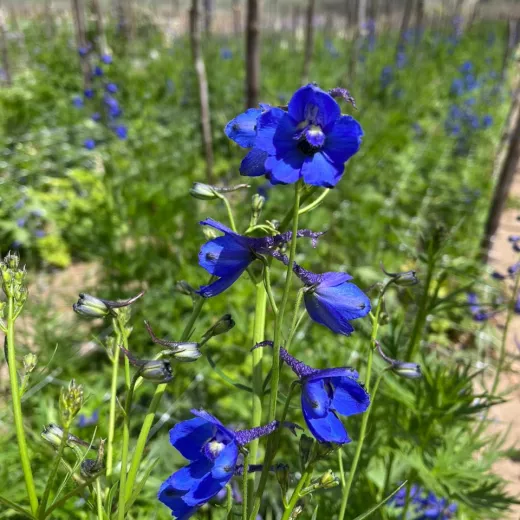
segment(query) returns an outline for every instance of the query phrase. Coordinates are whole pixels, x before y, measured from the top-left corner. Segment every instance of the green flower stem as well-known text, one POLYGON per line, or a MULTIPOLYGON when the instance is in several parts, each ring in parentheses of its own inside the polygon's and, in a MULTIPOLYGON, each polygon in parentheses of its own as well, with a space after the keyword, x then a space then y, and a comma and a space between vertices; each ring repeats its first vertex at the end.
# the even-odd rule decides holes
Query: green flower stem
POLYGON ((344 470, 343 461, 343 453, 341 449, 339 449, 338 451, 337 449, 339 471, 340 475, 341 486, 343 489, 346 485, 344 470))
POLYGON ((302 318, 299 313, 299 309, 304 295, 304 287, 298 291, 293 313, 293 318, 291 326, 290 331, 285 348, 289 351, 289 348, 295 333, 302 318))
MULTIPOLYGON (((144 451, 148 436, 154 420, 157 409, 167 386, 166 384, 160 384, 157 387, 144 420, 136 445, 126 483, 125 500, 128 501, 131 496, 144 451)), ((200 314, 205 301, 205 298, 199 298, 193 308, 191 316, 186 325, 182 335, 180 341, 185 341, 189 339, 194 324, 200 314)))
POLYGON ((226 512, 226 519, 231 519, 232 517, 233 497, 232 488, 230 484, 227 484, 226 487, 227 491, 226 512))
POLYGON ((309 480, 311 479, 314 467, 314 463, 309 463, 306 468, 304 472, 292 494, 289 502, 283 513, 281 520, 289 520, 293 511, 301 497, 301 493, 304 488, 309 480))
POLYGON ((110 482, 113 471, 113 460, 115 427, 116 411, 117 387, 119 360, 119 346, 121 339, 119 332, 116 332, 115 348, 112 354, 112 372, 111 389, 109 415, 109 423, 107 445, 106 475, 110 482))
POLYGON ((130 432, 130 418, 134 389, 138 374, 137 372, 130 384, 127 394, 125 406, 123 429, 123 440, 121 462, 121 468, 119 488, 118 513, 117 516, 118 520, 124 520, 125 516, 125 493, 127 476, 128 456, 130 432))
MULTIPOLYGON (((287 269, 285 284, 282 301, 275 318, 275 325, 273 351, 272 374, 268 423, 275 419, 276 413, 280 372, 280 353, 282 334, 282 327, 284 314, 288 299, 293 273, 292 269, 296 251, 296 238, 298 227, 298 215, 301 199, 302 184, 299 180, 295 187, 295 198, 293 206, 293 218, 292 237, 290 245, 289 263, 287 269)), ((256 491, 252 508, 249 519, 254 520, 259 511, 263 494, 269 473, 269 470, 275 455, 277 444, 274 440, 275 436, 268 439, 264 463, 264 467, 262 471, 259 484, 256 491)))
MULTIPOLYGON (((263 348, 258 348, 252 351, 252 370, 253 378, 252 385, 253 389, 252 400, 252 428, 261 426, 262 422, 263 380, 263 369, 262 365, 263 355, 263 348)), ((256 284, 256 294, 255 313, 253 333, 253 345, 265 340, 265 333, 267 293, 262 280, 256 284)), ((249 503, 251 504, 253 499, 255 478, 255 473, 248 475, 246 471, 245 485, 249 487, 248 491, 249 495, 249 503), (249 480, 249 485, 246 480, 249 480)), ((253 464, 256 464, 259 444, 259 439, 255 439, 249 444, 250 458, 253 464)))
POLYGON ((69 433, 70 425, 66 423, 63 428, 63 434, 59 446, 49 473, 44 491, 38 510, 37 517, 42 520, 46 517, 46 508, 50 493, 66 446, 69 433))
MULTIPOLYGON (((380 381, 385 370, 383 370, 376 381, 371 397, 369 406, 366 412, 363 414, 360 433, 353 461, 349 473, 348 479, 343 489, 343 495, 338 520, 344 519, 350 493, 356 472, 364 442, 368 421, 380 381)), ((384 292, 384 288, 379 297, 373 322, 372 331, 367 363, 367 369, 365 379, 366 391, 370 392, 370 384, 373 359, 374 347, 378 332, 379 326, 379 318, 381 310, 384 292)))
POLYGON ((242 487, 242 519, 247 520, 248 516, 248 484, 249 476, 248 472, 249 462, 250 455, 248 450, 246 448, 243 452, 243 464, 242 487))
POLYGON ((219 198, 224 202, 228 216, 230 224, 231 229, 235 232, 237 232, 237 230, 231 206, 230 206, 229 202, 225 196, 220 194, 217 194, 218 198, 219 198))
POLYGON ((278 308, 274 296, 272 289, 270 277, 270 265, 266 262, 264 266, 264 286, 266 290, 269 300, 269 302, 272 308, 275 317, 278 313, 278 308))
POLYGON ((98 520, 104 520, 103 509, 103 505, 102 494, 100 478, 96 478, 96 492, 97 510, 98 520))
POLYGON ((32 513, 36 515, 38 508, 38 502, 28 451, 23 425, 23 421, 21 405, 21 400, 18 377, 16 366, 16 358, 14 336, 14 324, 15 320, 14 313, 14 297, 8 296, 7 335, 7 356, 10 382, 12 406, 18 447, 28 496, 32 513))
MULTIPOLYGON (((296 209, 294 203, 292 207, 281 222, 279 228, 282 233, 289 225, 294 216, 296 209)), ((301 194, 298 204, 300 206, 305 202, 319 189, 315 187, 301 194)), ((297 182, 296 186, 300 185, 297 182)), ((298 208, 298 215, 299 213, 299 207, 298 208)))
POLYGON ((331 191, 330 189, 325 189, 314 201, 306 206, 302 207, 299 211, 299 215, 301 215, 313 210, 321 204, 331 191))

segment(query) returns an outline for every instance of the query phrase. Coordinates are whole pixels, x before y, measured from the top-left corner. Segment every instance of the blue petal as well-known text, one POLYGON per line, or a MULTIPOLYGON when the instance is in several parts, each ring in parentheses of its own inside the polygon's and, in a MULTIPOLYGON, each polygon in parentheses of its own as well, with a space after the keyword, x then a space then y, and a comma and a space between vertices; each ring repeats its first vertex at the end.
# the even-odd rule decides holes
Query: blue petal
POLYGON ((311 319, 327 327, 336 333, 350 335, 354 329, 348 320, 360 318, 368 314, 371 308, 369 299, 357 286, 348 282, 332 287, 321 287, 321 285, 313 292, 306 293, 304 299, 306 307, 311 319))
POLYGON ((308 117, 310 112, 316 111, 315 118, 312 122, 318 124, 324 129, 330 125, 340 117, 341 113, 338 103, 327 93, 315 85, 310 84, 301 88, 295 92, 288 105, 288 114, 298 123, 305 121, 308 117))
POLYGON ((209 218, 199 222, 200 225, 206 225, 218 230, 228 235, 232 235, 237 237, 241 237, 231 229, 223 224, 211 218, 209 218))
POLYGON ((188 465, 181 468, 170 476, 163 486, 168 486, 172 495, 175 493, 182 495, 189 491, 208 475, 210 474, 213 466, 213 462, 206 458, 201 458, 201 459, 193 461, 188 465))
POLYGON ((343 425, 336 415, 331 411, 324 417, 317 418, 308 414, 306 408, 302 408, 304 418, 309 429, 316 439, 321 442, 333 442, 339 444, 349 443, 351 441, 343 425))
POLYGON ((190 412, 194 415, 203 419, 215 425, 221 433, 226 434, 230 440, 234 439, 234 432, 225 426, 215 417, 206 411, 202 409, 197 410, 195 409, 191 409, 190 412))
POLYGON ((158 499, 164 504, 172 510, 172 515, 179 520, 186 520, 190 518, 197 511, 197 507, 190 506, 186 504, 182 498, 176 495, 170 495, 170 489, 165 485, 169 481, 167 481, 162 485, 158 495, 158 499))
POLYGON ((201 247, 199 254, 199 265, 211 274, 215 276, 227 276, 232 274, 237 271, 243 271, 255 258, 250 249, 244 246, 243 242, 238 242, 235 237, 226 235, 227 236, 218 237, 207 242, 201 247))
POLYGON ((302 402, 302 409, 304 409, 308 415, 316 418, 319 417, 324 417, 329 413, 330 403, 330 397, 328 393, 323 379, 317 379, 317 380, 304 383, 302 390, 301 400, 302 402))
POLYGON ((241 163, 240 167, 240 171, 241 175, 253 177, 264 175, 266 174, 266 171, 264 165, 268 155, 266 152, 260 150, 255 148, 248 153, 244 158, 241 163))
POLYGON ((231 442, 224 448, 214 462, 214 466, 212 470, 212 476, 216 479, 228 479, 229 475, 233 475, 239 452, 238 446, 236 442, 231 442))
POLYGON ((317 370, 312 374, 306 377, 305 380, 310 382, 319 379, 331 378, 336 377, 348 377, 358 379, 360 374, 355 370, 349 367, 339 367, 337 368, 333 368, 327 369, 317 370))
POLYGON ((238 270, 227 276, 222 277, 218 280, 208 285, 201 286, 199 290, 195 291, 204 298, 208 298, 216 296, 220 294, 230 287, 241 275, 245 270, 247 268, 241 269, 243 270, 238 270))
POLYGON ((277 108, 273 108, 262 114, 258 119, 257 130, 257 135, 254 147, 266 152, 270 155, 275 155, 296 148, 297 142, 293 139, 296 131, 296 123, 281 109, 277 108))
POLYGON ((227 136, 243 148, 251 148, 254 146, 256 137, 256 127, 258 118, 262 112, 262 110, 252 108, 241 114, 236 117, 227 124, 225 128, 225 132, 227 136))
POLYGON ((352 276, 345 272, 326 272, 319 275, 320 279, 319 283, 320 287, 332 287, 336 286, 353 279, 352 276))
POLYGON ((265 163, 265 167, 268 173, 268 176, 272 184, 290 184, 298 181, 300 177, 300 173, 305 157, 299 150, 295 149, 291 153, 279 159, 275 157, 269 157, 265 163))
POLYGON ((315 186, 330 188, 334 187, 340 179, 344 171, 344 167, 343 163, 332 163, 325 154, 318 152, 311 156, 306 157, 301 171, 305 184, 315 186))
POLYGON ((201 458, 201 450, 204 444, 214 435, 215 427, 213 424, 202 418, 194 418, 176 424, 170 431, 170 442, 187 460, 195 460, 201 458))
POLYGON ((353 117, 344 115, 338 119, 327 136, 323 151, 330 159, 333 163, 341 163, 343 164, 359 150, 362 141, 363 131, 359 123, 353 117))
POLYGON ((367 391, 354 379, 350 377, 338 377, 329 379, 334 388, 332 403, 332 407, 340 414, 344 416, 349 416, 364 412, 366 411, 370 403, 370 397, 367 391))

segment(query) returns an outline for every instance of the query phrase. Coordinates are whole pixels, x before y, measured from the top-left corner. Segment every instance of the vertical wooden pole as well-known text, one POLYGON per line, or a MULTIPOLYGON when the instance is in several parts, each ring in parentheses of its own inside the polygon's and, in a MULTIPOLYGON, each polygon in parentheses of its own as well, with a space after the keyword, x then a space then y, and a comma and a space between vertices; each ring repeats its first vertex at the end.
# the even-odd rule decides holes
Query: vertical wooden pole
POLYGON ((204 60, 202 55, 201 44, 200 9, 199 0, 192 0, 190 12, 190 37, 193 63, 197 77, 199 90, 200 114, 202 138, 203 149, 206 162, 206 179, 208 183, 213 183, 213 155, 211 125, 209 99, 209 92, 205 65, 204 60))
POLYGON ((305 42, 304 61, 303 63, 302 76, 301 80, 303 85, 307 84, 309 80, 309 72, 311 64, 314 46, 314 22, 315 0, 308 0, 306 15, 305 42))
MULTIPOLYGON (((72 0, 72 10, 75 30, 76 38, 76 42, 78 50, 86 50, 88 44, 86 36, 85 14, 82 0, 72 0)), ((89 88, 91 84, 91 72, 88 57, 83 52, 79 53, 80 58, 80 62, 84 83, 84 89, 89 88)))
POLYGON ((0 3, 0 50, 2 65, 4 80, 6 86, 12 86, 11 66, 9 57, 8 42, 5 16, 0 3))
POLYGON ((260 0, 247 0, 246 42, 246 107, 256 107, 259 101, 260 81, 261 66, 260 59, 260 0))

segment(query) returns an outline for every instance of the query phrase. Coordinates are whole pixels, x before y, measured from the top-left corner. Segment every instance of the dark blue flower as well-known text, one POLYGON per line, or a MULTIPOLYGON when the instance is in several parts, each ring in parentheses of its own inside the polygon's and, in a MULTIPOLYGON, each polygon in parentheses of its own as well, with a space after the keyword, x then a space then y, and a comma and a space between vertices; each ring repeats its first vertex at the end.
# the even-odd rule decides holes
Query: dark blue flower
POLYGON ((118 125, 114 128, 114 132, 119 139, 124 140, 127 138, 128 134, 128 130, 127 126, 123 125, 118 125))
POLYGON ((228 48, 222 48, 220 51, 220 55, 223 60, 229 60, 231 59, 233 55, 232 51, 228 48))
POLYGON ((459 71, 464 74, 465 74, 469 73, 473 71, 473 65, 470 61, 466 61, 460 66, 459 71))
POLYGON ((105 54, 104 53, 101 57, 101 61, 105 64, 111 64, 113 60, 111 55, 105 54))
POLYGON ((96 112, 92 114, 91 119, 95 122, 99 122, 101 119, 101 114, 98 112, 96 112))
MULTIPOLYGON (((411 505, 409 511, 415 520, 449 520, 453 518, 458 506, 454 503, 450 504, 445 498, 439 498, 431 492, 427 494, 423 489, 416 485, 411 486, 408 499, 411 505)), ((399 508, 404 508, 406 504, 407 490, 405 486, 395 494, 390 503, 399 508)))
POLYGON ((93 73, 93 75, 99 77, 103 76, 104 72, 102 68, 99 66, 95 66, 93 73))
MULTIPOLYGON (((202 247, 199 253, 199 265, 211 274, 219 279, 211 284, 201 287, 197 292, 205 298, 216 296, 231 286, 260 254, 265 254, 273 256, 275 248, 291 240, 292 233, 288 232, 274 236, 270 236, 262 238, 255 238, 239 235, 224 225, 212 219, 206 219, 199 224, 210 226, 224 233, 224 235, 206 242, 202 247)), ((314 245, 320 234, 306 230, 299 230, 297 236, 312 238, 314 245)))
POLYGON ((95 148, 96 144, 94 140, 92 139, 86 139, 83 144, 85 148, 89 150, 93 150, 95 148))
POLYGON ((371 311, 371 302, 364 292, 351 282, 352 276, 344 272, 328 272, 321 274, 312 273, 295 264, 293 270, 306 286, 304 297, 305 306, 312 320, 325 326, 337 334, 349 335, 355 330, 349 322, 365 316, 371 311))
POLYGON ((390 66, 386 66, 382 69, 380 77, 381 87, 382 89, 386 89, 393 79, 393 68, 390 66))
POLYGON ((105 86, 105 87, 108 93, 114 94, 118 92, 118 88, 116 84, 111 82, 105 86))
POLYGON ((84 414, 80 414, 78 418, 78 422, 77 424, 79 428, 85 428, 91 426, 93 426, 97 424, 99 419, 99 410, 97 409, 89 416, 84 414))
POLYGON ((262 167, 273 184, 291 184, 302 178, 306 184, 325 187, 334 187, 343 175, 345 163, 359 150, 363 133, 359 123, 350 116, 342 115, 338 104, 332 96, 312 83, 296 91, 289 102, 287 111, 276 107, 270 108, 259 115, 251 113, 251 120, 248 147, 255 147, 246 158, 251 164, 242 165, 241 170, 242 175, 261 175, 262 167), (256 137, 250 132, 256 128, 256 137))
POLYGON ((452 95, 459 96, 463 94, 465 86, 464 87, 464 82, 461 78, 457 78, 453 80, 450 88, 450 92, 452 95))
POLYGON ((280 357, 293 371, 298 377, 302 385, 301 402, 303 416, 309 429, 315 438, 321 442, 331 442, 339 444, 344 444, 351 441, 341 421, 338 417, 338 414, 346 417, 365 412, 370 404, 370 396, 362 385, 357 381, 359 374, 353 369, 346 367, 318 370, 309 367, 289 354, 285 349, 280 348, 280 357))
POLYGON ((226 427, 217 419, 203 410, 192 410, 192 414, 197 417, 177 424, 170 430, 170 442, 190 463, 174 473, 162 484, 158 494, 159 500, 172 510, 173 516, 183 520, 191 517, 197 510, 201 506, 217 495, 227 484, 235 474, 240 447, 260 437, 270 434, 278 428, 279 423, 275 421, 264 426, 248 430, 234 431, 226 427))
POLYGON ((483 129, 488 128, 493 124, 493 120, 492 116, 488 115, 486 115, 482 117, 481 125, 483 129))
POLYGON ((90 99, 92 99, 94 96, 94 91, 92 88, 88 88, 84 90, 84 94, 85 98, 90 99))
POLYGON ((467 300, 469 307, 473 320, 478 322, 487 321, 491 317, 492 317, 494 313, 490 311, 486 311, 479 305, 478 298, 476 294, 472 292, 467 294, 467 300))

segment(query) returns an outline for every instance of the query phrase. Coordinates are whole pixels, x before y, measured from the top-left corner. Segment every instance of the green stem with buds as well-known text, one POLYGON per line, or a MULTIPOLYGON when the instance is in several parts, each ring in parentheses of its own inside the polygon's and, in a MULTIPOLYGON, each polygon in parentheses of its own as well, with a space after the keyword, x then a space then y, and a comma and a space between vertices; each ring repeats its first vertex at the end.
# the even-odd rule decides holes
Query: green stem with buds
MULTIPOLYGON (((366 431, 368 422, 380 381, 385 370, 383 370, 376 381, 371 397, 369 406, 366 412, 363 414, 359 439, 356 448, 354 458, 349 473, 348 479, 343 489, 343 495, 338 520, 343 520, 346 512, 351 489, 363 447, 366 431)), ((379 297, 373 322, 372 331, 367 363, 367 370, 365 378, 366 391, 369 392, 374 350, 379 327, 379 320, 384 293, 384 288, 379 297)))
POLYGON ((307 484, 307 482, 311 479, 314 468, 314 463, 309 463, 306 468, 297 485, 292 494, 288 504, 283 513, 281 520, 289 520, 293 511, 301 497, 301 493, 307 484))
POLYGON ((23 424, 23 419, 21 407, 21 400, 18 377, 16 366, 16 357, 14 337, 14 325, 15 321, 14 306, 15 304, 13 296, 8 296, 7 308, 8 312, 7 319, 7 357, 11 390, 11 395, 12 405, 16 434, 21 462, 28 496, 32 513, 36 514, 38 510, 38 501, 31 467, 23 424))
POLYGON ((66 423, 63 428, 63 432, 59 446, 50 471, 48 477, 44 492, 42 497, 38 511, 38 517, 42 520, 46 517, 46 508, 49 496, 58 470, 67 442, 70 425, 66 423))
MULTIPOLYGON (((128 501, 132 494, 133 488, 141 462, 148 436, 154 420, 156 412, 168 384, 159 384, 157 387, 144 420, 136 445, 126 483, 125 490, 125 500, 128 501)), ((191 316, 186 325, 182 335, 180 341, 187 341, 190 337, 193 326, 199 315, 205 302, 205 298, 199 298, 193 308, 191 316)))

